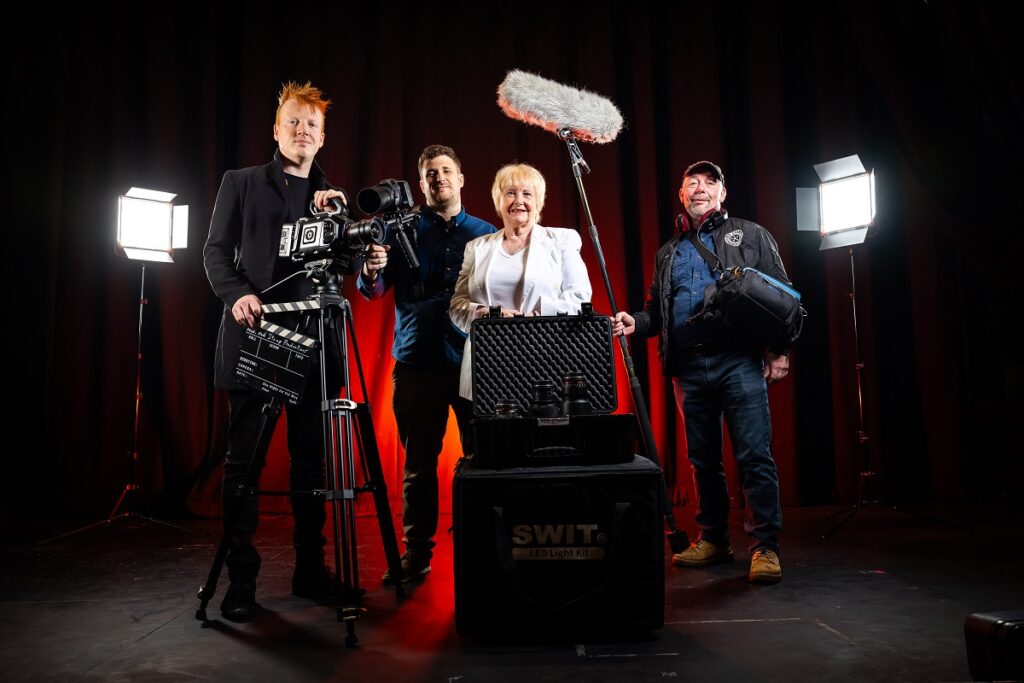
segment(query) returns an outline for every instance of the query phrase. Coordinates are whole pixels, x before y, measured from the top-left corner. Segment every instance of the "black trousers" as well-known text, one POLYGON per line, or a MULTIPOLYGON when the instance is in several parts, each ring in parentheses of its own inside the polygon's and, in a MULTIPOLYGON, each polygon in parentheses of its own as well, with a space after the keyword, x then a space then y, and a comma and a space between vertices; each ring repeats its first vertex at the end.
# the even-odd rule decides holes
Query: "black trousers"
POLYGON ((458 424, 463 454, 467 455, 473 452, 470 422, 472 417, 472 403, 459 396, 460 367, 456 365, 439 368, 421 368, 397 361, 393 371, 393 408, 405 457, 403 487, 403 513, 404 541, 409 552, 429 558, 434 544, 433 538, 437 531, 438 513, 438 461, 448 423, 449 407, 453 409, 458 424))
MULTIPOLYGON (((286 404, 287 438, 290 459, 290 491, 305 491, 325 488, 325 466, 319 371, 315 367, 310 373, 301 403, 294 406, 286 404)), ((228 511, 244 482, 257 440, 262 407, 266 400, 261 394, 246 390, 229 391, 230 413, 227 436, 227 453, 224 466, 223 507, 226 523, 228 511)), ((322 561, 324 542, 323 529, 326 517, 323 498, 293 494, 290 498, 294 519, 293 543, 296 551, 297 564, 322 561)), ((231 581, 243 577, 256 577, 262 561, 252 541, 259 519, 258 496, 252 495, 244 498, 226 560, 231 581)), ((341 387, 340 373, 332 370, 328 374, 328 397, 337 397, 341 387)), ((265 452, 257 456, 261 471, 265 460, 265 452)), ((268 424, 266 428, 272 432, 276 425, 268 424)))

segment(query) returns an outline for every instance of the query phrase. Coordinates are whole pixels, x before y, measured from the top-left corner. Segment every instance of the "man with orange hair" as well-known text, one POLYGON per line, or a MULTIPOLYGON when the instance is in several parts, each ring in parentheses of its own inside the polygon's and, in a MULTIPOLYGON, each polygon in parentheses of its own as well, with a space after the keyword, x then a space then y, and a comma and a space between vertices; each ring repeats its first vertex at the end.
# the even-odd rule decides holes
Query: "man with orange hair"
MULTIPOLYGON (((254 457, 264 397, 238 383, 234 376, 244 327, 257 327, 263 303, 302 301, 312 292, 311 282, 299 275, 267 292, 268 288, 303 268, 277 255, 283 225, 304 216, 311 201, 322 210, 334 198, 348 204, 343 190, 331 186, 314 158, 325 141, 324 116, 330 102, 317 87, 289 82, 281 89, 273 132, 278 148, 270 164, 226 171, 218 193, 203 257, 211 288, 225 302, 215 356, 215 387, 228 390, 230 410, 224 471, 224 511, 237 496, 245 497, 226 558, 231 583, 221 607, 224 617, 234 621, 246 621, 257 614, 256 579, 262 561, 251 540, 258 524, 258 503, 255 495, 244 496, 243 487, 250 459, 254 457)), ((319 368, 313 366, 300 405, 286 405, 291 491, 309 491, 325 487, 319 368)), ((295 519, 293 541, 297 557, 292 585, 293 594, 322 602, 333 600, 335 582, 324 562, 324 501, 310 494, 292 494, 291 503, 295 519)), ((324 369, 329 395, 337 395, 342 384, 338 352, 326 354, 333 363, 324 369)), ((275 321, 292 328, 296 324, 279 318, 275 321)))

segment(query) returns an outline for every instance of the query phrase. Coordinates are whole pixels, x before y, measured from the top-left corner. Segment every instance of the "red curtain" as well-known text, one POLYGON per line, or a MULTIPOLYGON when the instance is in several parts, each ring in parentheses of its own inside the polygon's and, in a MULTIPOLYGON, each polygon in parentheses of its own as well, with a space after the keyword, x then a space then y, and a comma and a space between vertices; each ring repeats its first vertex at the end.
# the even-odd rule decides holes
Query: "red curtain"
MULTIPOLYGON (((793 359, 793 378, 769 390, 784 504, 852 500, 864 453, 857 445, 848 254, 818 252, 815 236, 794 232, 794 187, 814 184, 813 163, 858 152, 877 171, 879 186, 879 234, 857 251, 858 299, 870 460, 884 472, 889 494, 914 499, 1001 495, 1020 467, 1000 454, 1011 438, 1003 421, 1020 402, 1019 387, 999 381, 1020 364, 1007 349, 1020 340, 1019 321, 999 329, 992 313, 1014 305, 1007 295, 977 296, 1001 281, 992 256, 1020 245, 1020 226, 1010 222, 994 244, 982 229, 1013 196, 1005 159, 1021 149, 1021 100, 1004 60, 1006 22, 986 3, 967 11, 943 2, 886 9, 884 22, 863 3, 832 3, 811 16, 794 8, 596 3, 582 16, 569 4, 556 3, 526 20, 505 8, 469 3, 443 16, 426 7, 334 5, 298 32, 275 10, 231 11, 211 6, 192 14, 161 13, 160 18, 103 8, 57 18, 51 48, 17 60, 18 41, 8 41, 5 68, 17 98, 8 108, 12 164, 5 170, 14 208, 14 276, 35 304, 33 360, 14 364, 12 382, 21 388, 18 419, 33 438, 4 462, 7 512, 105 513, 128 479, 140 269, 113 252, 115 198, 132 184, 176 191, 191 208, 190 244, 172 264, 148 267, 138 474, 143 499, 158 509, 216 515, 226 402, 211 386, 212 354, 220 308, 205 279, 200 251, 222 172, 270 160, 276 91, 285 79, 312 80, 334 99, 319 160, 332 181, 354 191, 389 176, 416 180, 415 157, 427 143, 449 143, 462 157, 466 179, 463 199, 469 212, 492 220, 489 186, 498 166, 517 159, 536 165, 549 181, 544 224, 585 228, 563 144, 554 135, 505 118, 495 104, 495 89, 509 69, 519 68, 605 95, 621 107, 627 126, 614 143, 583 148, 593 173, 584 178, 619 308, 637 310, 647 294, 656 248, 672 235, 681 169, 696 159, 713 159, 725 169, 730 214, 758 221, 771 230, 811 315, 793 359), (955 197, 967 177, 981 218, 955 197), (36 496, 24 481, 44 481, 50 496, 36 496)), ((393 301, 365 302, 348 282, 386 477, 397 510, 402 458, 390 408, 393 301)), ((677 501, 692 500, 682 426, 650 340, 632 344, 657 440, 677 501)), ((283 486, 287 460, 281 429, 270 452, 264 486, 283 486)), ((457 447, 452 423, 441 460, 443 505, 447 506, 457 447)), ((611 312, 591 244, 582 231, 598 311, 611 312)), ((619 367, 620 411, 631 410, 623 369, 619 367)))

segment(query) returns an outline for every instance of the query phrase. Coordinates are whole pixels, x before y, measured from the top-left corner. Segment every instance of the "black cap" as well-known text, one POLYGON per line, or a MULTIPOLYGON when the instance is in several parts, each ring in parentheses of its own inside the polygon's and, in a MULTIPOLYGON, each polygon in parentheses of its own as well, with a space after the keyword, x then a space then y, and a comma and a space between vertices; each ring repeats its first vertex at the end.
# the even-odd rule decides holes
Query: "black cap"
POLYGON ((724 174, 719 166, 707 160, 703 160, 691 164, 684 172, 683 179, 696 173, 706 173, 716 178, 720 183, 724 183, 724 174))

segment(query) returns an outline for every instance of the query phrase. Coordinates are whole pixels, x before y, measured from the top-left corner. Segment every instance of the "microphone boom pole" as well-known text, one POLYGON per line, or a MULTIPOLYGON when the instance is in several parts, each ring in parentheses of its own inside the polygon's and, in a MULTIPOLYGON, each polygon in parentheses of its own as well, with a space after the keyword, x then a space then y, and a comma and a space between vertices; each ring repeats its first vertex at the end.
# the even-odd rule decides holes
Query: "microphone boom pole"
MULTIPOLYGON (((558 131, 558 136, 566 143, 577 190, 582 204, 589 233, 595 249, 599 267, 609 302, 612 311, 618 311, 597 229, 589 204, 581 174, 590 172, 571 129, 564 128, 558 131)), ((648 459, 661 467, 648 411, 626 337, 623 335, 618 338, 620 349, 628 377, 635 411, 640 425, 642 438, 648 459)), ((678 529, 668 497, 667 485, 663 471, 660 478, 661 486, 659 497, 669 530, 668 536, 670 547, 674 553, 682 552, 688 544, 686 533, 678 529)))
MULTIPOLYGON (((604 256, 582 180, 582 173, 590 173, 577 142, 607 143, 615 139, 623 125, 621 113, 609 99, 584 90, 569 87, 527 72, 512 70, 498 88, 498 104, 506 116, 557 134, 567 145, 572 169, 611 308, 617 310, 604 256)), ((646 404, 635 370, 627 339, 621 335, 619 342, 630 385, 636 416, 640 426, 647 458, 661 468, 646 404)), ((686 533, 677 529, 669 499, 663 470, 660 478, 659 503, 669 528, 668 539, 674 553, 682 552, 688 544, 686 533)))

